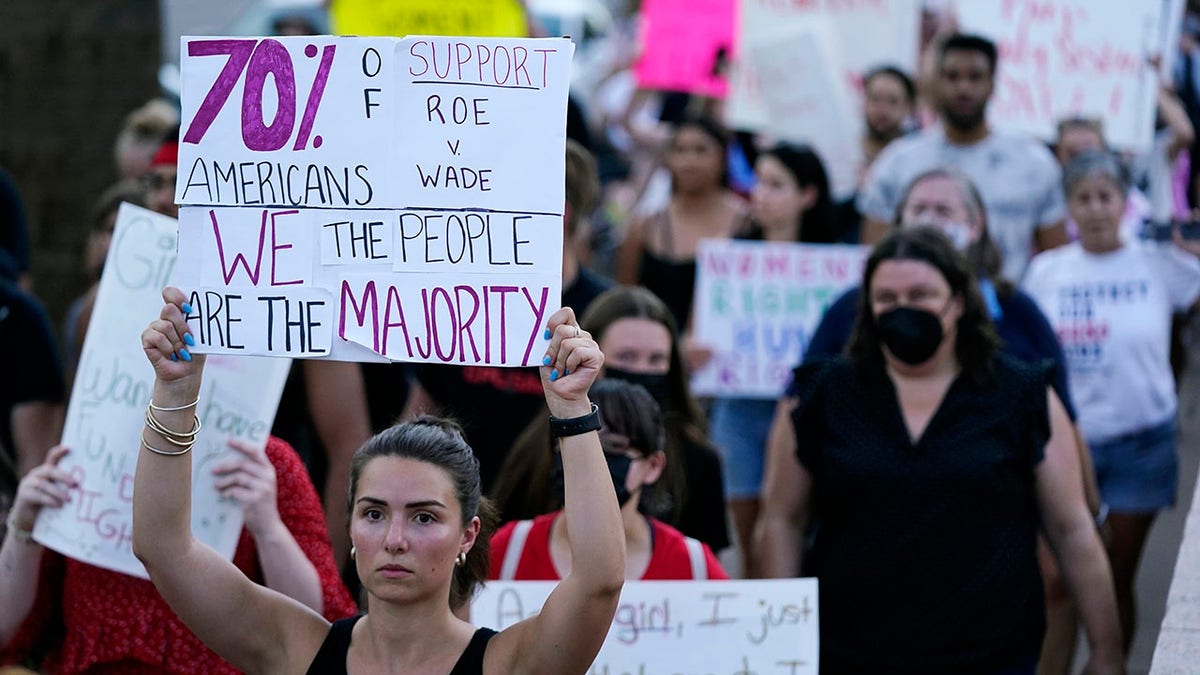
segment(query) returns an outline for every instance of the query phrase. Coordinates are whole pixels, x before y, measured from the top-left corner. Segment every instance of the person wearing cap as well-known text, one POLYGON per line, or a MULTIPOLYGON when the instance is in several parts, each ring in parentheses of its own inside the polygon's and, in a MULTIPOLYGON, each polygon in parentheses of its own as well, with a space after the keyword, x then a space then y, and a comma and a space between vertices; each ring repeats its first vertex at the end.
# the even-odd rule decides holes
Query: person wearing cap
POLYGON ((150 168, 143 178, 146 207, 154 211, 172 218, 178 218, 179 208, 174 199, 179 147, 178 142, 172 134, 159 148, 152 159, 150 168))

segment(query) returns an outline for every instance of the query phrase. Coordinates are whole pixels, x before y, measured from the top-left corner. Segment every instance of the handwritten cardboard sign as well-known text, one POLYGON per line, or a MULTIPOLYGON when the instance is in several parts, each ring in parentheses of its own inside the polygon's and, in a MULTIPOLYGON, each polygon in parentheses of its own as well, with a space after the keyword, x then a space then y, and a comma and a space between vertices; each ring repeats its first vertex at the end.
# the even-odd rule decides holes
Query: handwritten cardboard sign
MULTIPOLYGON (((816 578, 782 580, 625 582, 620 603, 606 639, 588 675, 707 673, 715 675, 797 675, 818 673, 818 615, 816 578)), ((538 612, 556 584, 552 582, 491 582, 476 596, 471 609, 472 621, 501 630, 538 612)))
POLYGON ((283 354, 294 357, 524 366, 533 362, 540 330, 560 302, 566 98, 573 45, 566 39, 435 38, 320 38, 183 39, 183 126, 177 197, 181 204, 178 285, 190 293, 195 314, 188 317, 203 353, 283 354))
POLYGON ((724 98, 727 88, 726 71, 734 50, 735 0, 644 0, 641 4, 641 53, 635 71, 639 86, 649 89, 686 92, 724 98))
POLYGON ((834 38, 828 22, 813 22, 774 41, 760 41, 749 47, 748 59, 757 73, 773 84, 762 91, 762 100, 768 112, 765 131, 778 138, 796 143, 808 143, 820 155, 829 175, 831 189, 836 196, 847 196, 855 191, 862 162, 861 139, 862 116, 858 114, 850 92, 838 73, 833 47, 834 38))
POLYGON ((335 0, 329 8, 336 32, 346 35, 383 36, 416 35, 459 35, 509 37, 522 37, 527 35, 527 24, 520 0, 408 0, 384 2, 377 0, 335 0))
MULTIPOLYGON (((124 203, 120 209, 71 396, 62 441, 72 449, 60 465, 80 483, 66 507, 42 511, 33 534, 39 542, 64 554, 100 567, 146 578, 145 570, 132 553, 132 486, 146 406, 151 397, 154 375, 141 349, 140 334, 161 309, 161 288, 167 284, 176 260, 176 226, 174 220, 124 203)), ((210 357, 205 367, 205 381, 197 411, 204 423, 193 451, 192 530, 198 538, 231 559, 243 524, 239 505, 219 499, 208 467, 228 454, 227 441, 235 436, 265 446, 290 364, 287 359, 210 357)))
POLYGON ((986 35, 996 41, 1000 53, 995 94, 989 107, 989 118, 998 126, 1052 140, 1058 120, 1071 116, 1088 116, 1103 119, 1107 141, 1117 148, 1146 152, 1152 144, 1158 72, 1147 64, 1148 57, 1159 52, 1163 29, 1160 20, 1163 2, 1096 3, 1085 0, 1005 0, 1001 2, 960 2, 957 11, 962 29, 986 35))
POLYGON ((853 102, 857 104, 862 74, 879 65, 892 64, 914 74, 917 68, 920 12, 920 0, 810 0, 802 2, 790 2, 783 0, 744 0, 738 3, 738 52, 731 71, 725 114, 726 122, 733 128, 758 131, 766 129, 770 115, 762 95, 770 90, 778 88, 776 81, 761 74, 751 54, 757 46, 785 40, 817 22, 828 25, 833 33, 832 47, 842 85, 854 96, 853 102))
POLYGON ((826 308, 846 290, 859 283, 867 249, 859 246, 777 243, 718 240, 702 240, 699 245, 694 329, 696 341, 716 350, 713 360, 693 377, 692 388, 696 394, 775 399, 782 393, 792 369, 799 363, 826 308))

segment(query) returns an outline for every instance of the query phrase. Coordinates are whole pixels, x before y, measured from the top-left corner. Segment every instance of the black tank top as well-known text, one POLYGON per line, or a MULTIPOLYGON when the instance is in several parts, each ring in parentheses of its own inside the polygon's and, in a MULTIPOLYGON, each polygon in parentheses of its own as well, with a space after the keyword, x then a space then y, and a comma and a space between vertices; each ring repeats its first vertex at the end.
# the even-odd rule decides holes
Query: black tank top
MULTIPOLYGON (((347 675, 346 661, 353 628, 361 616, 334 621, 318 652, 307 671, 307 675, 347 675)), ((489 641, 497 632, 487 628, 478 628, 469 643, 448 675, 482 675, 484 653, 489 641)))

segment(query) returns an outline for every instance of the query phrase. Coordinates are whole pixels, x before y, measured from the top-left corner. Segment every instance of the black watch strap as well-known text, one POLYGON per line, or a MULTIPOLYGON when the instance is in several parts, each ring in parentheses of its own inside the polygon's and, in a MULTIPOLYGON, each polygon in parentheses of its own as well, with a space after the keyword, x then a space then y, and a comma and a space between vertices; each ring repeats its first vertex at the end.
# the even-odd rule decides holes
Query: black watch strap
POLYGON ((598 405, 591 403, 591 413, 579 417, 569 418, 550 418, 550 428, 552 438, 558 438, 578 435, 592 431, 598 431, 601 427, 601 420, 598 405))

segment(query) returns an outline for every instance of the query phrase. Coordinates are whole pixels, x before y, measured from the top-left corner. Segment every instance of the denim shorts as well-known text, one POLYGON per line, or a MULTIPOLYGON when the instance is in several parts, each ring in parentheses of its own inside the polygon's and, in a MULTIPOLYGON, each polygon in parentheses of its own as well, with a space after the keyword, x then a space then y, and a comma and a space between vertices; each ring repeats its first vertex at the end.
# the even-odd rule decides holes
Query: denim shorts
POLYGON ((1167 422, 1103 441, 1089 441, 1101 497, 1113 512, 1134 513, 1151 513, 1175 504, 1178 481, 1178 456, 1176 448, 1176 424, 1174 418, 1167 422))
POLYGON ((761 492, 766 444, 776 407, 776 401, 772 399, 719 398, 714 400, 710 413, 710 440, 716 445, 724 460, 724 478, 726 497, 733 500, 758 498, 761 492))

